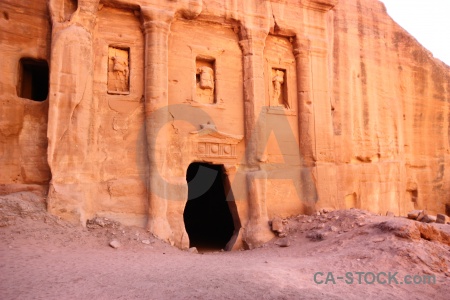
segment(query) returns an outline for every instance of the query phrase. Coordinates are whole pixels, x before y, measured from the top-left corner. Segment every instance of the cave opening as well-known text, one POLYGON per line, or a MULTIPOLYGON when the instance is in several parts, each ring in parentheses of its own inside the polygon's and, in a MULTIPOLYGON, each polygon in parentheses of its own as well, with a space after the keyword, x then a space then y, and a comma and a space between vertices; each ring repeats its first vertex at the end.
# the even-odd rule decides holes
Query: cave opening
POLYGON ((222 165, 215 165, 203 163, 193 163, 187 168, 186 178, 188 185, 188 200, 183 215, 186 230, 189 236, 190 243, 190 247, 196 247, 199 252, 216 251, 227 248, 225 247, 233 235, 235 227, 232 214, 229 206, 234 204, 226 200, 226 195, 224 185, 224 171, 222 165))

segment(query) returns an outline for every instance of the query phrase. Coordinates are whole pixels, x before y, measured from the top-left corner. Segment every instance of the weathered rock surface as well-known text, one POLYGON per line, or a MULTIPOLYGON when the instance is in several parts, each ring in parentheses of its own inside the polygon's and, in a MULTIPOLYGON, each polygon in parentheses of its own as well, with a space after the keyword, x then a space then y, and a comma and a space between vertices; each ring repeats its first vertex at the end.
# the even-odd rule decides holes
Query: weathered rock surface
POLYGON ((94 217, 113 219, 129 225, 145 226, 156 236, 183 249, 189 248, 189 238, 184 225, 183 214, 188 195, 186 172, 191 162, 198 161, 223 166, 225 189, 231 192, 231 211, 235 228, 230 247, 257 247, 274 236, 267 222, 275 216, 285 217, 327 208, 360 208, 383 214, 387 211, 404 216, 410 210, 427 208, 429 214, 444 213, 450 204, 450 135, 450 68, 437 60, 389 17, 380 2, 371 0, 203 1, 97 0, 77 1, 37 0, 21 2, 5 0, 0 2, 0 53, 4 62, 0 78, 0 193, 7 194, 25 190, 33 184, 48 190, 47 208, 50 212, 70 221, 83 224, 94 217), (33 72, 48 64, 48 98, 37 99, 26 89, 32 89, 33 72))
POLYGON ((47 60, 50 47, 50 41, 49 37, 51 32, 47 7, 47 0, 35 0, 21 3, 11 0, 6 0, 0 2, 0 9, 2 13, 0 19, 0 53, 3 60, 0 81, 0 185, 7 185, 12 187, 0 193, 12 192, 14 186, 35 184, 47 186, 51 176, 47 160, 47 130, 49 101, 36 102, 19 97, 21 90, 19 71, 21 67, 20 60, 28 57, 40 60, 47 60))

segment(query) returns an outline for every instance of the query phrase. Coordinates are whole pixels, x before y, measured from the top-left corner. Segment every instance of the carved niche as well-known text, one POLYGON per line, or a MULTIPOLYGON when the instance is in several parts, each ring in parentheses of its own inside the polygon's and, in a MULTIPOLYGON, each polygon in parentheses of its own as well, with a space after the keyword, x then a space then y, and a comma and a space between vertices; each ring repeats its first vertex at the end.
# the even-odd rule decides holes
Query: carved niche
POLYGON ((286 70, 282 69, 278 69, 272 68, 272 87, 271 91, 272 91, 270 102, 270 106, 281 106, 288 109, 289 105, 286 84, 287 81, 286 76, 286 70))
POLYGON ((201 129, 199 131, 195 131, 191 132, 192 138, 193 154, 199 158, 226 159, 232 159, 237 158, 236 147, 239 142, 242 141, 243 137, 242 135, 234 135, 228 134, 218 131, 214 124, 207 123, 200 125, 201 129))
POLYGON ((215 94, 215 59, 208 59, 196 58, 196 101, 200 103, 208 104, 212 104, 216 103, 215 94))
POLYGON ((266 48, 264 49, 265 67, 266 100, 267 112, 272 114, 295 115, 297 108, 296 101, 297 97, 296 84, 296 62, 293 53, 293 48, 291 39, 284 37, 269 35, 266 41, 266 48))
POLYGON ((130 69, 129 68, 129 49, 123 49, 109 46, 108 55, 108 77, 107 86, 109 94, 114 94, 125 95, 130 93, 129 82, 130 69))

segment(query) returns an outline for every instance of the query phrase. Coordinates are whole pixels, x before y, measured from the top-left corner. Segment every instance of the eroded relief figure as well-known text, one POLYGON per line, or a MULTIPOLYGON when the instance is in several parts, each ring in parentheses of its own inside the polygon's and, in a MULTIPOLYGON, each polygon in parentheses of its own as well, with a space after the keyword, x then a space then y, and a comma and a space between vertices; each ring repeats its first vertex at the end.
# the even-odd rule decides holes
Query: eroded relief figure
POLYGON ((115 57, 112 57, 113 63, 113 71, 120 73, 124 77, 128 78, 129 70, 128 64, 128 60, 122 57, 117 56, 113 56, 115 57))
POLYGON ((109 59, 108 82, 108 92, 121 94, 129 92, 129 64, 128 51, 125 50, 112 48, 112 51, 110 48, 109 59))
POLYGON ((285 105, 284 100, 282 96, 282 90, 284 82, 284 72, 280 70, 273 70, 274 75, 272 79, 273 85, 273 103, 276 105, 285 105))
POLYGON ((205 66, 197 68, 198 81, 197 84, 197 101, 204 103, 214 103, 214 72, 212 68, 205 66))
POLYGON ((203 66, 204 67, 199 68, 198 72, 200 75, 200 80, 199 85, 200 83, 200 88, 205 89, 214 89, 214 82, 213 71, 211 68, 203 66))

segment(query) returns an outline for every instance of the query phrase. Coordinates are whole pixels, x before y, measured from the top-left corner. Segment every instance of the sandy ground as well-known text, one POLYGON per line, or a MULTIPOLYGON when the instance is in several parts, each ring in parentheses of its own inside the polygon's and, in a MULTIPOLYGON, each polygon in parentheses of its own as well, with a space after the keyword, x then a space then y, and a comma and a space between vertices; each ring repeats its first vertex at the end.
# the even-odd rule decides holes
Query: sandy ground
POLYGON ((95 225, 88 228, 73 226, 47 214, 41 200, 24 193, 13 195, 0 197, 0 299, 257 299, 447 299, 450 292, 450 225, 424 225, 420 228, 416 226, 417 222, 398 217, 393 218, 377 216, 361 210, 336 211, 316 216, 299 216, 289 219, 289 247, 278 247, 279 237, 255 250, 197 254, 179 250, 159 241, 140 228, 128 227, 106 220, 102 226, 95 225), (407 275, 418 275, 417 281, 425 275, 435 275, 436 284, 406 284, 403 278, 407 275), (380 283, 369 284, 373 279, 372 274, 361 275, 361 284, 357 272, 380 274, 380 283), (122 245, 117 249, 111 248, 108 243, 115 238, 122 245), (392 282, 387 282, 389 272, 397 274, 392 282), (345 275, 352 271, 353 283, 345 275))

